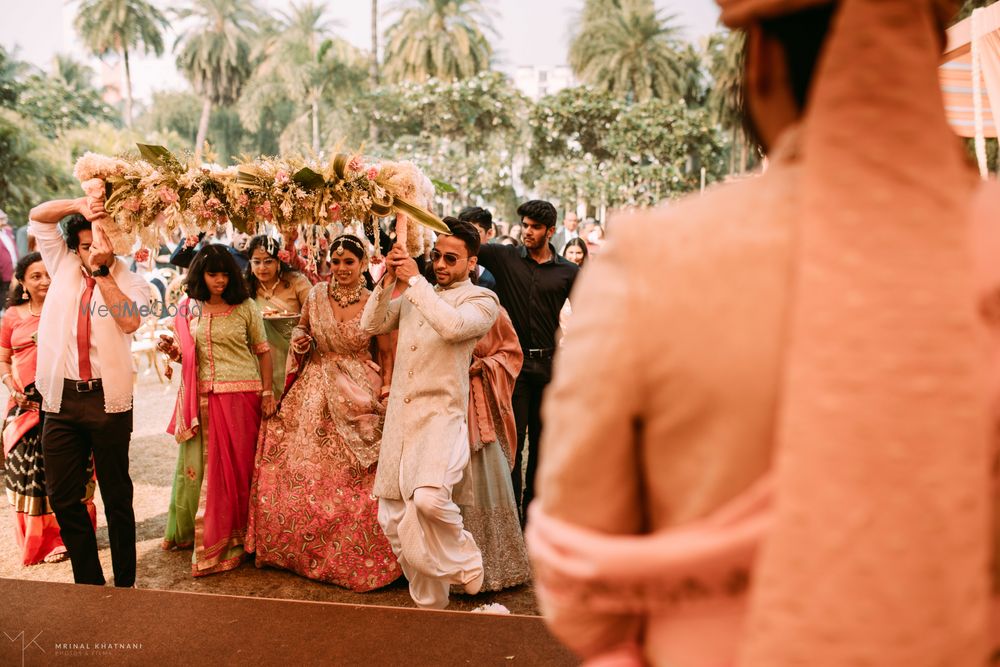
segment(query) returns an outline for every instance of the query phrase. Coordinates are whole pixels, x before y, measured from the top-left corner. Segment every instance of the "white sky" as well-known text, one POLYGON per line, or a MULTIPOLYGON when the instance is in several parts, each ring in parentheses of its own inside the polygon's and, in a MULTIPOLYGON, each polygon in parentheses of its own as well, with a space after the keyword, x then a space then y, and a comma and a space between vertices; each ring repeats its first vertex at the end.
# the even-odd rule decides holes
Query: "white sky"
MULTIPOLYGON (((570 21, 582 5, 582 0, 486 0, 485 4, 495 11, 494 26, 499 34, 499 40, 493 43, 497 51, 499 69, 510 72, 517 66, 528 65, 543 67, 564 64, 570 21)), ((77 4, 71 0, 0 0, 3 19, 0 23, 0 43, 7 49, 17 48, 19 57, 47 69, 55 53, 69 53, 92 64, 97 71, 99 62, 88 58, 81 48, 72 26, 77 4)), ((153 90, 184 89, 188 86, 175 69, 173 55, 169 53, 176 36, 169 34, 165 40, 168 53, 160 59, 141 57, 131 57, 134 92, 137 98, 147 99, 153 90)), ((674 15, 689 39, 696 40, 716 29, 718 11, 714 0, 656 0, 657 6, 674 15)), ((370 3, 363 0, 325 0, 330 16, 339 23, 338 34, 362 48, 370 46, 370 3)), ((262 0, 268 8, 276 10, 287 9, 291 3, 287 0, 262 0)), ((161 8, 181 4, 164 0, 152 0, 161 8)), ((381 0, 380 5, 388 6, 391 0, 381 0)), ((380 19, 384 27, 388 21, 380 19)))

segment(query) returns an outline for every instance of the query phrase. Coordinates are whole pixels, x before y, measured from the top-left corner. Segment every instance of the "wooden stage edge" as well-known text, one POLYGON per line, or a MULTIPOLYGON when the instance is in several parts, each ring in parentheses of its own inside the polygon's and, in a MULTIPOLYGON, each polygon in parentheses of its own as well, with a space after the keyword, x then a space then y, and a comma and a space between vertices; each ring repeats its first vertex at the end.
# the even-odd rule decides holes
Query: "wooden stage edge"
POLYGON ((286 667, 305 665, 573 665, 578 661, 550 635, 539 617, 444 611, 140 589, 120 589, 0 578, 0 665, 31 667, 38 665, 279 665, 286 667))

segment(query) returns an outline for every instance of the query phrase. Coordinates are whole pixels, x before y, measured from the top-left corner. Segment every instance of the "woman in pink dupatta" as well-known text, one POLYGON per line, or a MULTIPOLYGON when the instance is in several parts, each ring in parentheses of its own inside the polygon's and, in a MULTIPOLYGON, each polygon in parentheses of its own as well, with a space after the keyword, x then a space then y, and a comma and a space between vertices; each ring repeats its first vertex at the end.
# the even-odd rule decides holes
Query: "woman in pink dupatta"
MULTIPOLYGON (((17 283, 11 291, 0 329, 0 375, 10 394, 3 434, 4 469, 7 498, 15 512, 15 535, 24 566, 66 559, 66 549, 61 538, 60 529, 47 496, 41 437, 42 420, 39 405, 41 399, 34 385, 37 355, 37 333, 41 311, 51 281, 39 254, 35 251, 22 258, 14 269, 17 283)), ((92 481, 87 485, 84 501, 92 523, 96 527, 96 509, 93 502, 94 488, 92 464, 87 472, 92 481)))
POLYGON ((502 309, 492 329, 475 345, 470 372, 470 395, 468 420, 471 455, 470 463, 462 480, 455 488, 454 495, 461 511, 465 527, 473 536, 482 553, 485 575, 482 591, 496 591, 526 583, 531 575, 510 475, 513 465, 516 436, 511 398, 514 384, 523 362, 523 355, 518 338, 508 314, 502 309))
POLYGON ((176 343, 165 336, 160 348, 183 365, 175 412, 168 429, 180 445, 163 549, 193 548, 192 576, 202 576, 237 568, 245 558, 244 545, 255 450, 262 418, 272 415, 275 407, 271 385, 271 360, 262 317, 248 290, 230 253, 222 246, 206 246, 193 260, 187 281, 188 297, 180 305, 175 319, 176 343))

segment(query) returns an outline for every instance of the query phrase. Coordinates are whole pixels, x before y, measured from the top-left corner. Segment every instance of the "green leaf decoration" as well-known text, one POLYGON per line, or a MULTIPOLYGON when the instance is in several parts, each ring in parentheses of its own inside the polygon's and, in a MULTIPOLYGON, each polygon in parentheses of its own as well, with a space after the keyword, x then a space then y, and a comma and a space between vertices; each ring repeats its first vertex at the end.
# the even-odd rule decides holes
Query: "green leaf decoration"
POLYGON ((162 146, 136 143, 141 156, 149 163, 159 166, 174 172, 181 173, 185 171, 185 167, 181 163, 169 150, 162 146))
POLYGON ((396 198, 394 202, 394 207, 408 216, 415 221, 428 227, 437 232, 450 235, 450 231, 443 221, 438 217, 432 213, 409 202, 400 198, 396 198))
POLYGON ((449 183, 436 179, 431 178, 430 180, 439 194, 446 193, 456 193, 457 189, 449 183))
POLYGON ((296 172, 292 177, 292 180, 300 185, 307 190, 315 190, 325 185, 325 180, 322 175, 307 167, 305 167, 296 172))

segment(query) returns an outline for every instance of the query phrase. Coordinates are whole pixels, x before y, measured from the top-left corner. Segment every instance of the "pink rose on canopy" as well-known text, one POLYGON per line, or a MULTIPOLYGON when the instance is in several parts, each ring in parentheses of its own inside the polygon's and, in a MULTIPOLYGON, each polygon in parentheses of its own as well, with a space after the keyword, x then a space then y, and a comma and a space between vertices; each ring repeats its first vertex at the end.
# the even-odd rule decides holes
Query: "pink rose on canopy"
POLYGON ((290 182, 290 178, 288 173, 283 170, 279 170, 275 176, 275 185, 281 186, 286 185, 290 182))
POLYGON ((159 200, 165 204, 169 205, 174 203, 178 201, 178 196, 176 192, 168 188, 164 187, 158 191, 159 200))
POLYGON ((262 204, 256 207, 255 212, 257 216, 269 221, 273 219, 273 213, 272 215, 271 205, 269 200, 265 200, 262 204))
POLYGON ((105 182, 98 178, 91 178, 80 184, 84 192, 88 197, 99 200, 103 200, 105 197, 105 182))
POLYGON ((249 198, 247 194, 241 193, 237 199, 237 204, 241 207, 246 207, 249 203, 249 198))
POLYGON ((374 167, 370 167, 367 172, 367 176, 369 180, 375 180, 378 174, 378 170, 374 167))
POLYGON ((325 249, 329 246, 328 240, 324 237, 320 238, 318 244, 321 249, 325 249))
POLYGON ((211 210, 215 210, 221 208, 222 204, 220 200, 217 197, 213 196, 206 201, 206 208, 211 210))
POLYGON ((348 169, 352 171, 360 171, 363 169, 363 165, 358 155, 351 158, 348 164, 348 169))
POLYGON ((341 214, 340 207, 338 203, 334 203, 328 209, 329 213, 329 217, 331 221, 335 222, 341 220, 341 214))
POLYGON ((125 201, 122 206, 126 210, 134 213, 139 211, 141 207, 141 201, 137 198, 130 198, 125 201))
POLYGON ((136 263, 144 263, 148 261, 150 257, 150 250, 147 248, 139 248, 134 255, 134 259, 136 263))
POLYGON ((288 263, 291 258, 291 253, 287 250, 283 249, 278 252, 278 258, 281 262, 288 263))

